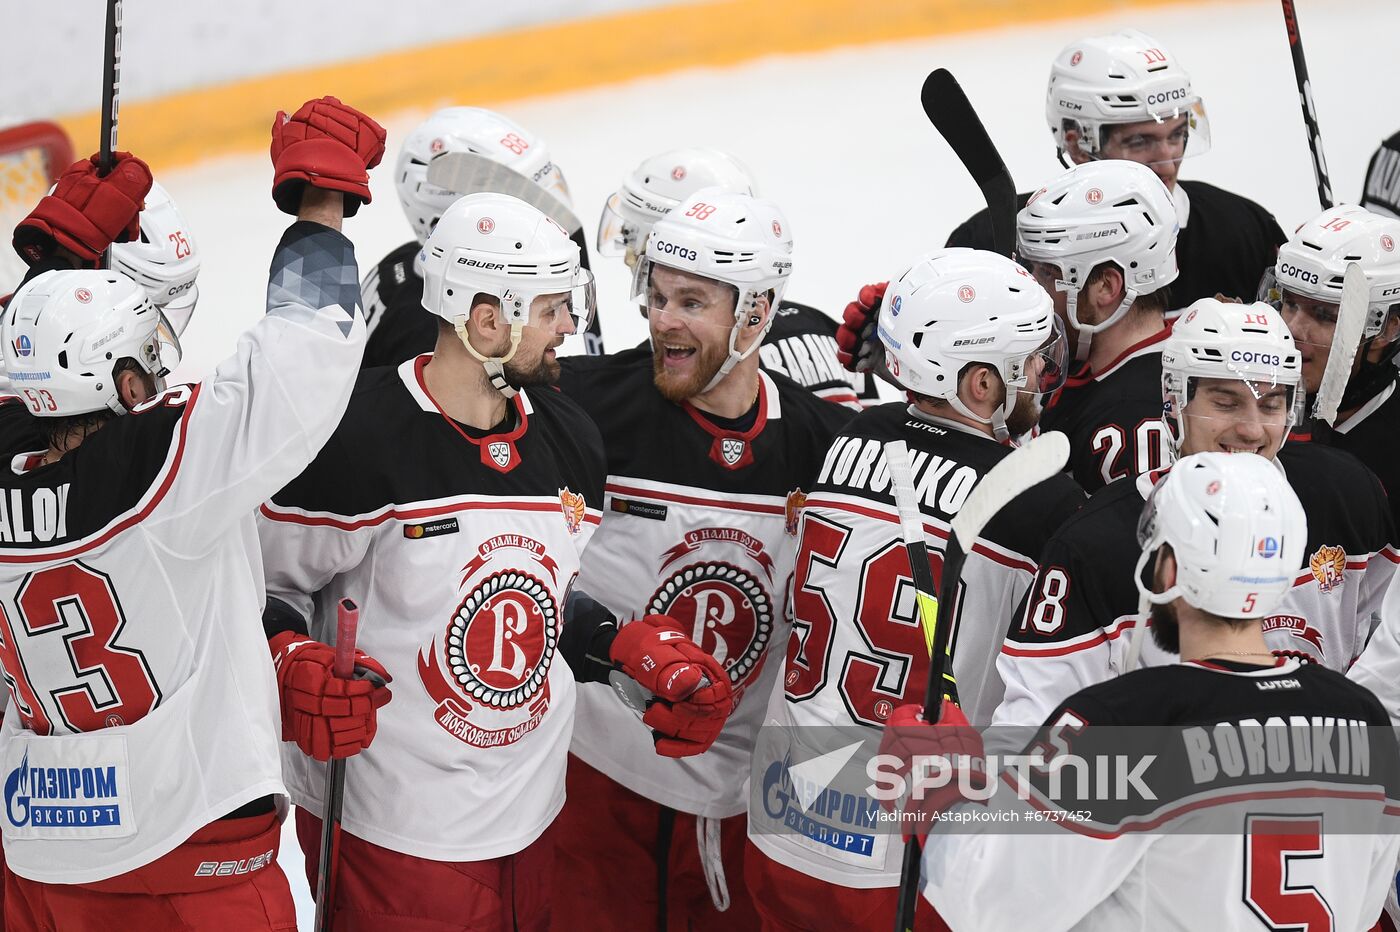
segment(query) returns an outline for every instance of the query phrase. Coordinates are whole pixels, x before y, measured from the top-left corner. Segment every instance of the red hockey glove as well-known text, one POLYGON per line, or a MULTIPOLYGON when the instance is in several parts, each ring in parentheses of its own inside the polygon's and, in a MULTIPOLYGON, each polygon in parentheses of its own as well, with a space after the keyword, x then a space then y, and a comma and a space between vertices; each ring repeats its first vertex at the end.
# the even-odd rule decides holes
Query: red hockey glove
MULTIPOLYGON (((971 775, 963 777, 973 787, 984 787, 986 783, 984 746, 980 733, 970 726, 961 709, 956 703, 944 701, 937 725, 931 725, 923 719, 921 706, 910 704, 897 707, 887 720, 878 753, 897 757, 900 762, 896 772, 910 783, 910 791, 901 819, 904 837, 907 841, 911 835, 925 836, 935 822, 935 817, 965 799, 985 806, 986 800, 966 797, 959 786, 959 771, 971 771, 971 775), (931 758, 946 758, 943 772, 949 774, 946 782, 936 769, 939 765, 928 766, 931 758)), ((891 812, 897 808, 894 800, 882 800, 881 805, 891 812)))
POLYGON ((268 642, 273 655, 280 695, 283 726, 282 740, 295 742, 304 753, 319 761, 352 756, 370 745, 376 731, 376 710, 390 701, 391 696, 386 684, 392 679, 382 665, 362 652, 355 651, 355 667, 369 672, 370 678, 340 679, 333 674, 334 648, 292 631, 283 631, 268 642))
POLYGON ((13 247, 30 267, 47 260, 58 247, 66 248, 87 262, 96 262, 113 242, 129 242, 139 237, 139 214, 152 184, 152 174, 144 161, 126 152, 116 152, 113 169, 104 177, 98 177, 98 155, 74 163, 60 176, 52 194, 46 195, 14 230, 13 247))
POLYGON ((835 338, 838 345, 837 358, 846 369, 853 372, 864 372, 872 369, 883 354, 876 331, 880 306, 888 285, 888 281, 865 286, 860 290, 857 300, 849 303, 846 307, 835 338))
POLYGON ((643 716, 643 723, 653 729, 657 754, 670 757, 682 757, 703 753, 714 743, 733 708, 733 695, 728 674, 714 657, 689 639, 674 619, 663 615, 649 615, 621 627, 610 648, 610 657, 623 671, 656 696, 643 716))
POLYGON ((344 216, 354 216, 361 204, 371 202, 367 170, 378 165, 385 151, 385 131, 376 121, 332 97, 324 97, 306 103, 290 117, 279 110, 272 127, 271 156, 275 171, 273 197, 279 209, 294 216, 298 213, 304 184, 344 192, 344 216))

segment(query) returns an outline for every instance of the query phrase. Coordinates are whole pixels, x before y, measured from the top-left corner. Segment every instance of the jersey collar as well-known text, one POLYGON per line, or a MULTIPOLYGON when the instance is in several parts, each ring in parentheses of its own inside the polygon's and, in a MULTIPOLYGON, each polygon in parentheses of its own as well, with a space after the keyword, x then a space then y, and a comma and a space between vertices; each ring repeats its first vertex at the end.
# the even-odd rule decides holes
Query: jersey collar
POLYGON ((1193 660, 1183 661, 1182 665, 1230 675, 1256 678, 1276 676, 1295 672, 1302 666, 1302 662, 1295 658, 1289 657, 1277 657, 1273 666, 1249 670, 1237 670, 1214 659, 1193 660))
POLYGON ((1128 362, 1138 357, 1161 352, 1159 345, 1170 336, 1172 329, 1172 321, 1167 321, 1162 329, 1143 340, 1127 348, 1101 371, 1096 373, 1090 372, 1087 365, 1078 373, 1070 377, 1061 391, 1074 387, 1080 387, 1105 378, 1112 374, 1128 362))
POLYGON ((764 428, 767 420, 781 418, 781 409, 777 387, 763 370, 758 371, 760 385, 756 402, 757 411, 753 424, 748 430, 741 432, 726 430, 718 425, 688 401, 681 402, 680 407, 707 433, 713 438, 708 457, 723 468, 735 470, 751 465, 753 461, 752 442, 764 428))
POLYGON ((1172 196, 1180 229, 1185 229, 1189 221, 1191 209, 1190 200, 1187 192, 1179 178, 1174 186, 1172 196))
POLYGON ((510 401, 515 407, 517 423, 510 431, 473 438, 445 413, 429 393, 423 378, 423 370, 434 354, 427 353, 401 363, 397 371, 402 382, 422 411, 438 415, 464 440, 478 449, 481 463, 497 472, 508 473, 521 463, 516 443, 527 431, 529 415, 534 411, 525 390, 521 389, 510 401))

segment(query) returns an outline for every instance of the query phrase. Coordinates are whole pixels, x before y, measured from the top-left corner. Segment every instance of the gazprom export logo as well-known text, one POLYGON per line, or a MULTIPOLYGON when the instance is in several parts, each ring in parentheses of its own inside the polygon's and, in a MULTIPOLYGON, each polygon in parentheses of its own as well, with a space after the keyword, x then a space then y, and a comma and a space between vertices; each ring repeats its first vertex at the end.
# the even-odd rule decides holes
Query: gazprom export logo
POLYGON ((118 800, 117 766, 57 767, 30 767, 27 752, 19 766, 7 775, 4 786, 5 814, 11 825, 18 827, 96 827, 120 825, 122 813, 118 800))
POLYGON ((874 854, 875 836, 873 829, 879 821, 880 803, 866 795, 840 791, 829 785, 861 746, 858 741, 844 747, 804 762, 792 764, 790 756, 772 762, 765 771, 762 786, 762 803, 765 814, 795 833, 834 849, 868 857, 874 854))

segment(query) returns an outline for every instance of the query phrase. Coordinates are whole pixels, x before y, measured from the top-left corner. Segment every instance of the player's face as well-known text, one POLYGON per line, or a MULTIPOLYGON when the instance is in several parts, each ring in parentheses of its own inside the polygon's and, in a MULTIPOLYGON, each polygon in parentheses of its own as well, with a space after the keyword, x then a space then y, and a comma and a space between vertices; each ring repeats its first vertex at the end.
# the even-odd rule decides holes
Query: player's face
POLYGON ((504 367, 508 381, 517 386, 550 385, 556 383, 560 374, 560 366, 555 349, 562 344, 564 337, 577 332, 571 311, 570 293, 539 295, 532 301, 529 322, 521 331, 521 340, 514 357, 504 367))
MULTIPOLYGON (((1315 393, 1320 386, 1333 338, 1339 310, 1338 304, 1318 301, 1284 289, 1282 293, 1281 311, 1301 355, 1303 376, 1307 392, 1315 393)), ((1359 368, 1359 357, 1355 364, 1359 368)))
POLYGON ((686 400, 700 393, 719 370, 727 357, 729 336, 733 327, 737 292, 733 286, 688 272, 654 264, 651 269, 647 295, 649 331, 653 351, 654 383, 663 396, 674 402, 686 400))
POLYGON ((1174 189, 1180 161, 1185 153, 1188 135, 1187 116, 1183 115, 1160 122, 1150 120, 1113 126, 1107 128, 1105 140, 1100 148, 1101 157, 1108 159, 1126 159, 1144 164, 1151 168, 1169 189, 1174 189))
POLYGON ((1292 397, 1290 388, 1273 384, 1232 379, 1194 379, 1194 391, 1184 410, 1184 436, 1181 455, 1205 452, 1250 452, 1272 459, 1285 438, 1292 397))

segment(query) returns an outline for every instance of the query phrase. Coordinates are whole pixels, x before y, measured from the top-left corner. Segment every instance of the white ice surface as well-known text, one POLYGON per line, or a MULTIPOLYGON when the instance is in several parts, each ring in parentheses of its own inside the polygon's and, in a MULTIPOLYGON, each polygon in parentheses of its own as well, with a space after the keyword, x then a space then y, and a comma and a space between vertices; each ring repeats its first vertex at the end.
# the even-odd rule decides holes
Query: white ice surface
MULTIPOLYGON (((1134 25, 1155 36, 1186 65, 1206 103, 1214 136, 1211 152, 1184 165, 1182 176, 1209 181, 1264 203, 1289 231, 1319 210, 1279 6, 1268 0, 1246 3, 1188 6, 794 57, 771 58, 735 68, 701 69, 555 97, 495 105, 545 138, 573 188, 576 208, 590 232, 605 198, 636 163, 653 152, 685 145, 709 145, 731 150, 753 168, 763 193, 783 206, 795 235, 798 252, 789 296, 836 313, 863 283, 889 278, 923 252, 942 245, 949 230, 981 206, 978 190, 922 115, 917 95, 926 72, 940 65, 954 71, 978 109, 1022 190, 1038 185, 1059 171, 1042 113, 1048 64, 1061 45, 1082 36, 1134 25)), ((265 155, 223 158, 161 176, 197 235, 203 258, 198 312, 186 335, 186 359, 176 375, 196 379, 230 351, 237 335, 262 313, 267 262, 287 218, 277 212, 266 192, 271 178, 265 155)), ((1303 0, 1300 13, 1336 197, 1357 201, 1366 162, 1377 143, 1400 127, 1400 101, 1388 65, 1400 27, 1400 5, 1390 0, 1353 0, 1345 5, 1303 0)), ((365 269, 410 236, 385 167, 374 178, 375 202, 346 225, 365 269)), ((605 335, 611 349, 632 345, 644 336, 644 322, 625 304, 627 279, 620 261, 595 258, 605 335)), ((310 906, 294 834, 284 834, 283 862, 310 927, 310 906)), ((390 116, 390 163, 402 138, 427 112, 390 116)))

